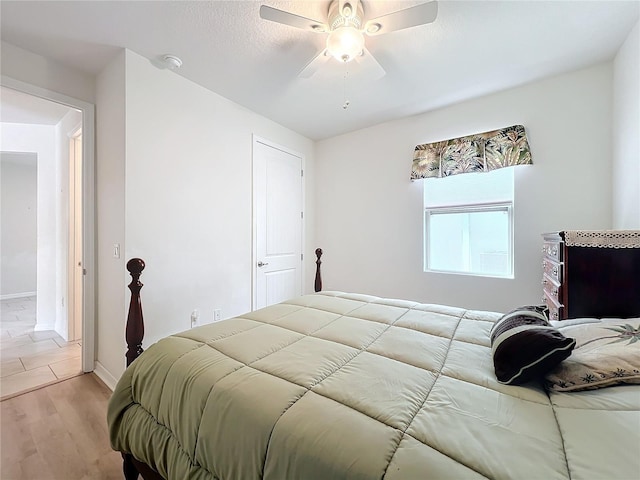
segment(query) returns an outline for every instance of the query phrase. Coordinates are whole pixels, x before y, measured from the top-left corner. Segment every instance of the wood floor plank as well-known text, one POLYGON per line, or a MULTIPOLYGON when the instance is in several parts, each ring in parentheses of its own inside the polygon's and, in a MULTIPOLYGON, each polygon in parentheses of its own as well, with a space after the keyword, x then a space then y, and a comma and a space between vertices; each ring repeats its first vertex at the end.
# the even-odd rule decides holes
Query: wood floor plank
POLYGON ((62 340, 62 338, 56 331, 52 330, 47 330, 43 331, 32 331, 28 334, 33 340, 35 342, 48 339, 51 339, 55 341, 62 340))
POLYGON ((0 426, 2 443, 0 465, 0 478, 12 480, 27 480, 122 479, 121 456, 110 447, 106 422, 106 410, 111 391, 92 374, 86 374, 0 402, 0 426))
POLYGON ((60 415, 56 414, 45 421, 38 422, 31 425, 31 434, 34 439, 38 453, 47 466, 49 474, 54 478, 81 478, 87 471, 84 462, 79 462, 78 459, 82 458, 74 442, 72 442, 68 431, 60 415))
POLYGON ((30 337, 27 334, 26 338, 28 338, 30 343, 23 345, 2 349, 2 356, 3 360, 6 359, 23 357, 44 352, 54 351, 60 348, 56 342, 50 339, 37 342, 32 342, 30 337))
POLYGON ((82 361, 80 356, 77 357, 49 364, 49 366, 56 376, 57 378, 61 379, 70 377, 78 375, 82 373, 82 361))
POLYGON ((50 392, 50 397, 60 415, 65 419, 65 423, 72 441, 87 461, 96 461, 111 448, 105 449, 105 444, 101 441, 107 436, 106 421, 106 412, 96 410, 93 406, 96 400, 91 391, 85 390, 79 392, 71 385, 61 385, 60 389, 50 392), (70 397, 74 397, 74 402, 70 403, 70 397))
POLYGON ((3 398, 10 396, 16 393, 28 390, 57 380, 57 378, 48 366, 43 366, 9 376, 3 378, 0 387, 0 393, 3 398))
POLYGON ((61 347, 55 344, 57 348, 47 351, 29 355, 22 355, 20 358, 26 370, 30 370, 47 365, 58 362, 74 358, 80 358, 82 352, 80 345, 74 344, 69 346, 61 347))
MULTIPOLYGON (((0 342, 0 350, 4 351, 5 350, 10 348, 17 347, 24 345, 27 345, 35 343, 31 337, 27 334, 21 336, 15 337, 11 337, 7 332, 7 336, 3 338, 0 342)), ((5 356, 3 352, 3 357, 5 356)), ((19 353, 17 356, 19 357, 19 353)))
POLYGON ((22 363, 19 358, 12 358, 14 359, 1 360, 0 365, 1 372, 0 376, 3 377, 16 374, 16 373, 20 373, 26 371, 22 363))

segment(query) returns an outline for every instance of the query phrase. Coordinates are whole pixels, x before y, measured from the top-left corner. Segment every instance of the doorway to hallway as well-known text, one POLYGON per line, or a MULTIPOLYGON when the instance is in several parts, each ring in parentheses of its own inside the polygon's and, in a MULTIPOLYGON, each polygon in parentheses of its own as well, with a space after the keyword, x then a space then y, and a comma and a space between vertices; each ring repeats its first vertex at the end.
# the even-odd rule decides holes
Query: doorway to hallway
MULTIPOLYGON (((84 216, 86 212, 83 203, 85 196, 83 166, 83 110, 2 86, 2 156, 27 152, 37 158, 37 193, 28 208, 36 210, 37 221, 35 253, 17 244, 15 251, 4 249, 6 240, 23 230, 18 224, 5 229, 5 219, 13 217, 13 223, 21 221, 21 212, 10 211, 18 204, 12 199, 5 199, 5 179, 3 174, 2 229, 2 312, 0 352, 2 356, 2 397, 24 391, 93 369, 93 341, 87 349, 82 340, 85 320, 84 263, 84 216), (29 284, 12 281, 21 276, 26 257, 34 257, 36 273, 29 284)), ((90 324, 93 332, 93 317, 90 324)))

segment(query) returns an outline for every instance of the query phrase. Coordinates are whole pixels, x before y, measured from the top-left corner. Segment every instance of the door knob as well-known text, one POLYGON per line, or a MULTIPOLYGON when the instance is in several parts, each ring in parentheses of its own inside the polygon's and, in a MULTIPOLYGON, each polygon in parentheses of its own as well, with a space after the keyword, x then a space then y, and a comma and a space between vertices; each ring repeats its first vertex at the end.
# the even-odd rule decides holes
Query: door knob
POLYGON ((257 265, 258 267, 262 267, 268 265, 268 263, 265 263, 261 261, 259 261, 257 265))

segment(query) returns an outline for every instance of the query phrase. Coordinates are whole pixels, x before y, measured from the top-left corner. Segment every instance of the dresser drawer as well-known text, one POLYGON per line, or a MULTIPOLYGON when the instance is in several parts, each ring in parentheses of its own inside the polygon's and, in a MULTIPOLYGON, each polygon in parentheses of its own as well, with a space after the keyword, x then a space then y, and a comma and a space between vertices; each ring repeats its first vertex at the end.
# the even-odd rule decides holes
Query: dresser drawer
POLYGON ((543 297, 543 301, 549 309, 549 320, 556 321, 554 320, 559 320, 564 318, 564 307, 558 303, 545 291, 543 297))
POLYGON ((545 241, 543 245, 543 254, 548 257, 558 262, 563 262, 562 253, 562 245, 558 242, 551 242, 545 241))
POLYGON ((544 294, 552 298, 557 305, 562 305, 562 284, 555 281, 544 273, 542 282, 544 294))
POLYGON ((556 283, 561 284, 562 282, 562 264, 549 259, 550 258, 545 258, 542 263, 544 274, 548 277, 554 280, 556 283))

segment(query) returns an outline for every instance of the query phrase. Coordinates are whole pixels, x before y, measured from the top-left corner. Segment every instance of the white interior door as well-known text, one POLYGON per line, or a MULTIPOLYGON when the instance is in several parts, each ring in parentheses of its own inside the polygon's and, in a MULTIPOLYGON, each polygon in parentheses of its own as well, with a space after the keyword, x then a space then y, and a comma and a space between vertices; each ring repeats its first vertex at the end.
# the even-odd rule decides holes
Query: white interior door
POLYGON ((302 157, 271 145, 259 139, 253 139, 253 182, 255 235, 254 242, 254 310, 298 296, 302 293, 302 240, 303 222, 302 157))
POLYGON ((70 183, 69 187, 70 197, 70 209, 69 256, 71 263, 68 279, 69 283, 68 320, 68 341, 80 340, 82 336, 83 310, 83 239, 82 216, 82 135, 80 129, 71 139, 70 153, 71 157, 70 166, 70 183))

